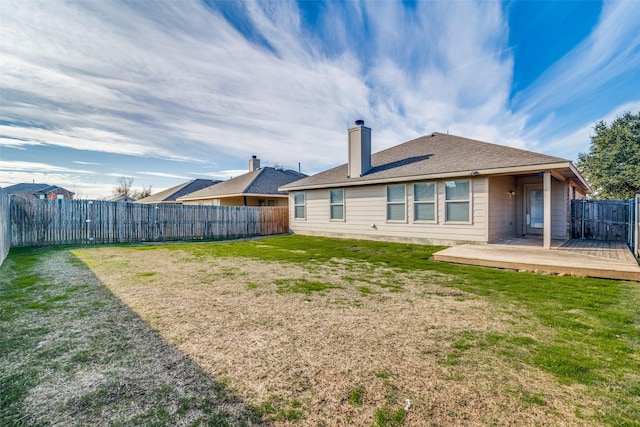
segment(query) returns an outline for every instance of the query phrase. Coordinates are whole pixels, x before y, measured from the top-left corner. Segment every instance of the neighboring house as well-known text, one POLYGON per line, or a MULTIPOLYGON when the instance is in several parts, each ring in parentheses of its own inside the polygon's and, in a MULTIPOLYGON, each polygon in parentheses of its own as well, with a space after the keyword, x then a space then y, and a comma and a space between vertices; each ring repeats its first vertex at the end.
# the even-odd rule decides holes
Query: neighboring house
POLYGON ((144 198, 137 200, 136 203, 153 204, 161 203, 170 204, 180 204, 181 202, 177 201, 178 198, 216 184, 222 181, 206 179, 194 179, 144 198))
POLYGON ((47 200, 73 199, 74 193, 62 187, 41 183, 21 183, 3 188, 10 196, 23 197, 29 195, 40 199, 47 200))
POLYGON ((253 156, 249 161, 249 172, 204 189, 179 198, 178 200, 184 204, 231 206, 288 206, 288 193, 279 191, 279 187, 308 176, 295 171, 271 167, 260 167, 260 160, 253 156))
POLYGON ((136 201, 137 200, 129 196, 124 195, 121 195, 108 200, 112 202, 132 203, 136 201))
POLYGON ((348 130, 349 163, 281 187, 290 194, 290 227, 294 233, 403 241, 450 245, 475 242, 484 243, 520 236, 541 236, 545 248, 550 248, 551 238, 570 238, 570 200, 582 198, 592 190, 570 160, 441 133, 433 133, 371 155, 371 129, 358 120, 357 126, 348 130))

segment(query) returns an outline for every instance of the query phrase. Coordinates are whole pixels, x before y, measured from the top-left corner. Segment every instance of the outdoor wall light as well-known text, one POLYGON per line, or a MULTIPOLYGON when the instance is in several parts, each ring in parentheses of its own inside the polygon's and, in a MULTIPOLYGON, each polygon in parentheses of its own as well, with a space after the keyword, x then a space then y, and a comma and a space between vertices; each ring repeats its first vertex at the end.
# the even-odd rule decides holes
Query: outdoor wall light
POLYGON ((373 224, 371 224, 371 228, 373 229, 377 229, 377 227, 375 223, 373 224))
POLYGON ((516 191, 514 190, 509 190, 508 194, 511 196, 515 196, 516 195, 516 191))

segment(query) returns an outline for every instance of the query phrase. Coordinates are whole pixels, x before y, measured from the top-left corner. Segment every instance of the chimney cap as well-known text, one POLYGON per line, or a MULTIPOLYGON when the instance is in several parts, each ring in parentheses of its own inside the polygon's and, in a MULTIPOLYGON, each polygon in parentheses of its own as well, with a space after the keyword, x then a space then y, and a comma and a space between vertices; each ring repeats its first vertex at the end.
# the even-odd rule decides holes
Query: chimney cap
POLYGON ((360 119, 358 120, 356 120, 355 123, 357 126, 364 126, 365 123, 364 120, 360 119))

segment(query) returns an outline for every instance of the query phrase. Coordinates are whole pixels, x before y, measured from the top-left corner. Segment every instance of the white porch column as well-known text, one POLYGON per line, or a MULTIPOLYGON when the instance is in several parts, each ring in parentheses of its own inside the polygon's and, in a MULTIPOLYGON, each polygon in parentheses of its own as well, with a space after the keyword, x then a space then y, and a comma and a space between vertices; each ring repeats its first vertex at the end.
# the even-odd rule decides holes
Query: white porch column
POLYGON ((550 249, 551 247, 551 179, 551 171, 545 171, 543 178, 543 192, 544 214, 543 243, 543 249, 550 249))

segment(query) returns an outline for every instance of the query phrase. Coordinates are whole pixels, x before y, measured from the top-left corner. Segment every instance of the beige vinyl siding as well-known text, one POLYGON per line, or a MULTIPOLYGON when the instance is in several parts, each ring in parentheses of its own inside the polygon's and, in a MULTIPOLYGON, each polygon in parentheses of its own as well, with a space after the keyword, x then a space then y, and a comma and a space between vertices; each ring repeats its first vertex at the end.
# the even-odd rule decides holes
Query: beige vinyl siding
POLYGON ((551 232, 553 237, 562 238, 568 237, 568 230, 567 213, 569 212, 568 199, 568 182, 563 182, 552 179, 552 216, 551 220, 552 228, 551 232))
POLYGON ((471 178, 471 208, 472 216, 470 224, 460 224, 444 223, 444 180, 436 180, 436 222, 431 223, 421 222, 414 222, 413 182, 406 182, 406 221, 401 222, 386 221, 386 185, 377 185, 348 187, 344 188, 345 218, 343 222, 331 221, 329 215, 329 189, 307 190, 307 217, 305 221, 300 221, 291 217, 290 227, 295 233, 331 236, 336 236, 440 244, 455 244, 467 242, 486 242, 487 229, 486 224, 487 187, 488 181, 486 177, 471 178))
POLYGON ((489 178, 488 238, 489 243, 495 241, 515 236, 517 231, 516 224, 517 199, 518 195, 516 178, 513 176, 494 176, 489 178), (516 195, 510 195, 509 191, 515 191, 516 195))

